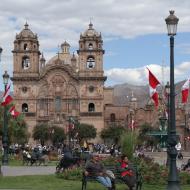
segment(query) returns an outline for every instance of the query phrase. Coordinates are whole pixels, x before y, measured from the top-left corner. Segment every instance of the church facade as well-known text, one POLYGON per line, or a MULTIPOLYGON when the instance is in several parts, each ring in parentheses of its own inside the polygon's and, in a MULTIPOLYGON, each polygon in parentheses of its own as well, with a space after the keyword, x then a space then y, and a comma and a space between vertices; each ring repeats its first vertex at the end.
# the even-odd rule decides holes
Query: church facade
POLYGON ((92 124, 96 127, 98 132, 105 127, 104 118, 105 105, 113 104, 113 89, 104 87, 106 76, 104 76, 103 65, 103 57, 104 53, 102 36, 93 27, 92 23, 89 24, 89 28, 80 35, 79 43, 79 47, 77 51, 77 55, 71 54, 69 50, 70 46, 66 41, 61 45, 61 52, 56 55, 47 62, 39 49, 39 43, 37 35, 30 30, 28 24, 26 23, 23 30, 18 34, 17 34, 14 42, 13 57, 13 75, 12 79, 14 88, 14 98, 17 110, 25 114, 25 119, 28 124, 30 135, 35 125, 41 122, 45 122, 62 127, 67 129, 68 123, 70 117, 82 123, 92 124))
MULTIPOLYGON (((113 88, 105 87, 104 84, 107 78, 104 74, 103 65, 103 57, 105 52, 103 48, 103 40, 101 34, 94 29, 91 22, 88 28, 80 35, 77 55, 70 53, 70 46, 66 41, 61 44, 61 51, 47 62, 40 51, 39 46, 40 46, 37 35, 30 30, 28 24, 26 23, 23 30, 17 35, 14 41, 13 58, 13 75, 12 79, 14 88, 13 96, 17 110, 25 115, 25 120, 28 126, 28 130, 31 136, 34 127, 40 123, 46 123, 64 128, 67 133, 70 118, 81 123, 91 124, 96 128, 98 133, 104 128, 111 125, 129 127, 135 122, 135 126, 137 129, 144 123, 148 123, 154 126, 159 126, 159 113, 150 104, 143 108, 138 108, 137 103, 137 99, 132 96, 129 105, 118 106, 113 104, 113 88)), ((184 129, 184 115, 183 110, 179 109, 176 116, 177 128, 183 139, 185 138, 184 129)))

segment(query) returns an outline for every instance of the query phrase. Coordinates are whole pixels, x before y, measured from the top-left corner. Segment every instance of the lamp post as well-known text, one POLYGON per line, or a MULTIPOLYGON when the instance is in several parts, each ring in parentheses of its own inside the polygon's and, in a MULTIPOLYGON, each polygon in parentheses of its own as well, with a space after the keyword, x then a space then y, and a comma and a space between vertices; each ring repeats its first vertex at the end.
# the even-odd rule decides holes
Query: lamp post
MULTIPOLYGON (((8 165, 8 124, 7 111, 7 107, 5 104, 4 109, 4 115, 3 130, 2 142, 4 151, 3 154, 2 161, 2 165, 8 165)), ((9 76, 6 70, 5 73, 3 75, 3 80, 5 88, 5 92, 6 91, 9 78, 9 76)))
POLYGON ((170 106, 169 113, 170 119, 169 124, 168 143, 168 151, 167 149, 170 158, 170 162, 169 171, 168 182, 167 189, 170 190, 180 190, 179 179, 176 163, 177 151, 175 147, 177 143, 176 127, 175 108, 175 95, 174 76, 174 37, 176 34, 177 29, 177 25, 179 20, 174 14, 174 12, 172 9, 170 12, 170 15, 165 19, 168 31, 168 36, 170 36, 170 106))

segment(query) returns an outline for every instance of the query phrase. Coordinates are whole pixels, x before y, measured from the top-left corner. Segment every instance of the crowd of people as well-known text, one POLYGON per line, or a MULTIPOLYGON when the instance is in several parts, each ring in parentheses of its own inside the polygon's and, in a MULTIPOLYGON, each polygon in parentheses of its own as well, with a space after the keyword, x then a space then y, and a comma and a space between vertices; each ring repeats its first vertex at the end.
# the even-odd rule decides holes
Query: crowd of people
MULTIPOLYGON (((121 155, 121 147, 114 144, 110 146, 106 146, 105 144, 91 144, 93 143, 83 146, 77 145, 71 148, 70 146, 64 144, 60 144, 57 146, 42 146, 40 143, 32 147, 27 144, 22 146, 17 144, 11 145, 9 148, 9 154, 16 155, 22 153, 23 157, 23 162, 30 163, 30 165, 38 162, 39 164, 43 162, 42 159, 44 155, 49 156, 47 155, 53 151, 56 152, 58 156, 61 155, 60 160, 56 168, 58 172, 73 166, 74 165, 79 166, 81 161, 81 153, 87 156, 82 158, 85 164, 84 170, 85 169, 84 175, 94 176, 98 182, 99 182, 109 190, 115 189, 114 176, 113 172, 107 171, 99 158, 103 154, 108 154, 116 158, 117 162, 117 170, 120 174, 120 178, 123 180, 130 190, 134 190, 136 183, 136 174, 132 164, 128 159, 127 155, 121 155)), ((144 151, 143 147, 135 149, 134 156, 137 157, 144 157, 144 151)), ((190 172, 190 158, 185 165, 184 163, 181 169, 190 172)), ((181 152, 180 143, 176 147, 178 154, 179 159, 181 152)))

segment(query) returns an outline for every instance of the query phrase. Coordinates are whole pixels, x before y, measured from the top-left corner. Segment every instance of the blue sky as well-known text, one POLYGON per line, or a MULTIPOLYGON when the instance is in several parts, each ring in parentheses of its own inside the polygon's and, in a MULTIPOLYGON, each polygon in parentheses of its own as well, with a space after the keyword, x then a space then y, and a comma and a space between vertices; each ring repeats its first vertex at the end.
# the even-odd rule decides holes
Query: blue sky
MULTIPOLYGON (((40 0, 16 0, 1 0, 0 15, 0 45, 3 49, 2 57, 0 65, 0 76, 7 70, 11 76, 13 71, 12 56, 13 43, 16 34, 22 30, 26 21, 27 21, 31 30, 38 35, 40 46, 40 51, 42 51, 47 61, 57 53, 57 47, 66 40, 71 44, 71 52, 78 49, 78 42, 80 34, 86 30, 91 19, 95 29, 102 33, 104 44, 105 53, 104 58, 104 68, 105 74, 108 78, 105 86, 126 83, 139 85, 148 84, 146 67, 148 66, 152 72, 156 75, 159 80, 166 82, 169 78, 169 38, 167 34, 166 24, 164 19, 169 15, 169 10, 175 10, 176 17, 179 17, 178 32, 175 38, 175 76, 176 82, 190 77, 190 14, 189 10, 190 4, 189 0, 183 0, 183 3, 176 0, 121 0, 98 0, 94 1, 84 0, 40 0)), ((0 90, 3 90, 2 77, 0 77, 0 90)))

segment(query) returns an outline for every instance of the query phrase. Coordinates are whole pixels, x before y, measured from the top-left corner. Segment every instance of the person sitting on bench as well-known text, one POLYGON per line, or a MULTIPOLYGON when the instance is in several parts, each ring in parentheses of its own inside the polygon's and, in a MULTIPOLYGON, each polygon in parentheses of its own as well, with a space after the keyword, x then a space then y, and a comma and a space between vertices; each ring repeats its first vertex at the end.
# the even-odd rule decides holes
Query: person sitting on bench
POLYGON ((127 156, 126 155, 122 155, 121 158, 120 162, 119 160, 117 166, 117 170, 120 172, 121 178, 124 182, 129 188, 129 190, 131 190, 135 189, 136 183, 136 174, 134 169, 132 165, 129 161, 127 156))
POLYGON ((110 178, 106 175, 106 171, 103 164, 99 161, 99 156, 97 155, 93 155, 91 159, 88 161, 87 162, 85 166, 85 176, 91 176, 96 177, 94 178, 109 190, 112 190, 112 183, 110 178))

